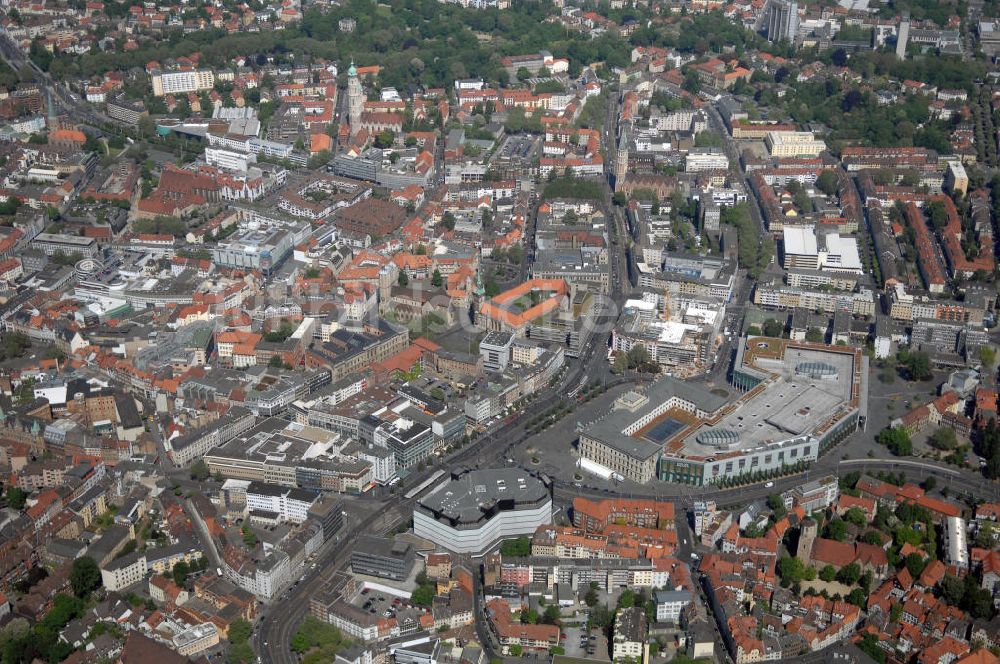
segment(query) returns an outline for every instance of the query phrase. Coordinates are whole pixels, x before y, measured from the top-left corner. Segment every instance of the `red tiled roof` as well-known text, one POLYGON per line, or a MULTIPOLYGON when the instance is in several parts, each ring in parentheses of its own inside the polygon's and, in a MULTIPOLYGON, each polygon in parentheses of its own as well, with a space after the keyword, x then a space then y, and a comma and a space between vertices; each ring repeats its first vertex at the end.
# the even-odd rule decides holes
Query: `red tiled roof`
POLYGON ((855 559, 855 549, 853 545, 846 543, 824 538, 816 538, 811 556, 814 561, 830 564, 836 567, 843 567, 852 563, 855 559))

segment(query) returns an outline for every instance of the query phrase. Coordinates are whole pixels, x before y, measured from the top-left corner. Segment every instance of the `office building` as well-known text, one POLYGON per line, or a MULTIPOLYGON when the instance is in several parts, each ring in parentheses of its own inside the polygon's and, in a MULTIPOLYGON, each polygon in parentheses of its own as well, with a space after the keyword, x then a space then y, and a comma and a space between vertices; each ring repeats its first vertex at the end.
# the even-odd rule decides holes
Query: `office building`
POLYGON ((412 543, 370 536, 359 537, 354 547, 351 559, 351 568, 354 573, 401 581, 406 580, 409 576, 415 562, 415 553, 412 543))
POLYGON ((515 336, 510 332, 493 331, 486 334, 479 346, 479 353, 483 360, 483 368, 490 371, 503 372, 511 361, 511 350, 515 336))
POLYGON ((552 523, 552 501, 548 488, 537 478, 523 470, 515 468, 472 471, 462 474, 453 473, 451 478, 420 500, 414 510, 414 533, 452 551, 460 553, 480 553, 491 547, 501 539, 533 534, 539 526, 552 523))
POLYGON ((789 270, 815 270, 859 274, 863 271, 856 239, 833 233, 823 235, 818 238, 813 228, 785 227, 783 231, 783 266, 789 270))
POLYGON ((394 456, 396 469, 404 469, 412 467, 427 459, 434 451, 434 436, 431 427, 424 423, 403 417, 389 421, 383 422, 376 427, 373 434, 373 440, 376 446, 388 449, 394 456))
POLYGON ((765 27, 767 39, 772 42, 785 41, 792 43, 797 39, 799 25, 798 6, 794 0, 771 0, 767 5, 764 13, 765 27))
MULTIPOLYGON (((897 58, 905 60, 907 47, 909 39, 910 25, 909 12, 905 12, 898 28, 897 39, 895 51, 897 58)), ((982 37, 982 23, 980 23, 980 34, 982 37)))
POLYGON ((685 171, 690 172, 716 171, 719 170, 724 171, 729 168, 729 160, 723 148, 713 147, 695 148, 689 151, 685 160, 685 171))
POLYGON ((301 523, 308 518, 310 508, 317 499, 319 495, 316 491, 291 487, 268 484, 263 482, 251 481, 246 490, 246 505, 248 512, 252 516, 254 512, 266 512, 276 515, 278 521, 288 521, 294 523, 301 523))
POLYGON ((48 256, 60 253, 67 256, 77 256, 81 258, 95 258, 100 251, 96 238, 47 233, 42 232, 36 235, 31 241, 31 246, 43 252, 48 256))
POLYGON ((692 596, 690 592, 686 590, 657 590, 654 594, 654 600, 656 608, 656 622, 667 622, 679 625, 682 612, 692 602, 692 596))
MULTIPOLYGON (((294 247, 298 240, 299 232, 283 228, 269 228, 259 229, 255 228, 239 232, 232 237, 220 242, 212 250, 212 260, 219 267, 239 269, 258 270, 268 275, 277 270, 292 253, 294 247)), ((308 225, 304 228, 308 232, 308 225)))
POLYGON ((324 541, 331 539, 340 531, 344 522, 344 511, 342 502, 329 494, 321 494, 318 500, 311 505, 308 510, 308 516, 322 527, 324 541))

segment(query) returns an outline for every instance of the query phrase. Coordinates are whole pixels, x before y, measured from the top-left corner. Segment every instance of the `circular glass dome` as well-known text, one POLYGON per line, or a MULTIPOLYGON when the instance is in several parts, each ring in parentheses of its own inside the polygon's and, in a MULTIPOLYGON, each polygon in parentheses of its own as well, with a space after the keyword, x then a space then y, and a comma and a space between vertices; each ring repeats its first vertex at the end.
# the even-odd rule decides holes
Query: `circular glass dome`
POLYGON ((738 443, 740 439, 740 434, 736 431, 729 429, 710 429, 696 434, 696 439, 699 443, 716 447, 729 447, 738 443))

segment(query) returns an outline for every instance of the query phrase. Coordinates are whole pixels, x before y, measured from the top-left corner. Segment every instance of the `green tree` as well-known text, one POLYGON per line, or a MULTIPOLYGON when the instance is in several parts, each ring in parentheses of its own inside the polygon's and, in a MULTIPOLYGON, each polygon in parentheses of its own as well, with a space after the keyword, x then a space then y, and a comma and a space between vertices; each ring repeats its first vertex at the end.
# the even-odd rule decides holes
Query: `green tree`
POLYGON ((598 596, 597 589, 591 585, 588 589, 584 597, 584 601, 587 606, 592 608, 597 605, 598 601, 598 596))
POLYGON ((405 270, 400 270, 397 280, 398 286, 405 287, 409 285, 409 278, 405 270))
POLYGON ((824 192, 826 195, 831 196, 837 192, 838 188, 838 179, 836 173, 832 170, 825 170, 817 177, 816 184, 817 188, 824 192))
POLYGON ((702 148, 711 147, 724 148, 725 141, 721 135, 713 131, 706 130, 698 133, 695 137, 695 147, 702 148))
POLYGON ((199 481, 206 481, 210 476, 210 472, 206 462, 202 459, 198 459, 190 466, 190 475, 191 479, 199 481))
POLYGON ((872 545, 881 547, 885 541, 882 536, 877 530, 868 530, 862 535, 861 540, 865 543, 872 545))
POLYGON ((830 565, 825 565, 819 572, 819 577, 822 581, 827 582, 831 582, 835 580, 836 576, 836 569, 830 565))
POLYGON ((784 334, 785 326, 784 322, 781 322, 774 319, 769 319, 764 322, 763 331, 763 336, 779 338, 784 334))
POLYGON ((860 528, 864 528, 868 522, 867 515, 860 509, 856 507, 852 507, 845 513, 844 518, 847 522, 852 524, 860 528))
POLYGON ((301 654, 306 652, 311 646, 306 636, 300 630, 295 633, 290 641, 290 646, 293 651, 301 654))
POLYGON ((252 648, 248 642, 245 641, 237 643, 230 642, 228 653, 229 661, 244 664, 250 664, 255 661, 256 657, 252 648))
POLYGON ((258 544, 258 539, 255 533, 248 525, 244 524, 241 530, 244 543, 248 548, 253 548, 258 544))
POLYGON ((183 560, 180 560, 173 566, 171 574, 176 585, 183 587, 190 572, 190 568, 187 562, 183 560))
POLYGON ((901 364, 907 372, 909 380, 914 381, 921 381, 928 380, 934 376, 930 367, 930 360, 926 352, 907 352, 901 359, 901 364))
POLYGON ((848 602, 863 609, 867 607, 868 596, 864 590, 860 588, 854 588, 845 599, 848 602))
POLYGON ((233 621, 230 626, 228 633, 228 637, 231 642, 244 642, 249 640, 253 632, 253 626, 245 619, 240 618, 233 621))
POLYGON ((413 591, 410 600, 414 605, 428 607, 432 604, 435 593, 435 588, 431 585, 422 585, 413 591))
MULTIPOLYGON (((873 634, 867 633, 858 644, 859 648, 880 664, 886 664, 887 658, 886 653, 879 644, 878 638, 873 634)), ((893 605, 893 608, 897 608, 899 605, 893 605)))
POLYGON ((433 287, 440 288, 443 284, 443 278, 441 272, 437 269, 435 269, 432 275, 431 279, 431 283, 433 287))
POLYGON ((885 445, 895 456, 906 456, 912 454, 912 442, 909 435, 906 430, 901 427, 888 427, 879 432, 877 440, 880 444, 885 445))
POLYGON ((27 498, 27 493, 18 487, 12 486, 6 491, 6 499, 9 507, 16 510, 22 510, 25 506, 27 498))
POLYGON ((979 355, 980 361, 985 369, 991 370, 996 366, 997 358, 997 353, 996 348, 989 344, 985 344, 979 347, 979 355))
POLYGON ((84 556, 74 560, 71 569, 69 577, 71 586, 76 596, 82 598, 88 596, 90 592, 97 588, 101 585, 101 573, 96 562, 89 556, 84 556))
POLYGON ((784 517, 787 512, 784 501, 779 494, 770 494, 767 499, 767 505, 772 511, 776 520, 779 520, 784 517))
POLYGON ((786 586, 801 582, 805 577, 805 567, 803 563, 800 559, 791 557, 783 557, 779 559, 777 567, 777 574, 782 580, 782 585, 786 586))
POLYGON ((952 428, 945 426, 941 426, 932 434, 928 440, 929 444, 933 447, 940 450, 952 450, 956 448, 958 443, 955 432, 952 428))
POLYGON ((860 567, 855 563, 851 563, 843 567, 837 572, 837 580, 846 585, 854 585, 860 579, 861 573, 860 567))
POLYGON ((561 613, 558 605, 548 605, 540 618, 540 622, 543 624, 549 624, 554 625, 559 623, 561 619, 561 613))
POLYGON ((799 189, 795 194, 793 198, 793 202, 796 207, 804 213, 812 213, 814 205, 813 207, 812 201, 808 193, 805 189, 799 189))
POLYGON ((845 541, 847 530, 847 523, 838 518, 828 522, 824 528, 823 534, 826 538, 838 541, 845 541))
POLYGON ((905 560, 905 565, 911 576, 915 579, 919 577, 925 568, 927 563, 923 555, 915 552, 908 554, 905 560))

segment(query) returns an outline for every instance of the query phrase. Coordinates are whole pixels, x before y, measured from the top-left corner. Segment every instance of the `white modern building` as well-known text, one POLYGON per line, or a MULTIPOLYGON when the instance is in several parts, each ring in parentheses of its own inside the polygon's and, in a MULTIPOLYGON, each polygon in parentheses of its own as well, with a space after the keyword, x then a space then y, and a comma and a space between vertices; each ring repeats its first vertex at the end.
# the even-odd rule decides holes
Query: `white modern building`
POLYGON ((256 164, 256 154, 241 152, 223 148, 206 147, 205 154, 206 163, 210 166, 221 168, 226 170, 239 172, 245 174, 252 164, 256 164))
POLYGON ((260 511, 275 513, 281 521, 288 521, 299 524, 308 518, 308 510, 318 498, 319 494, 311 490, 281 486, 254 481, 249 484, 246 491, 246 503, 248 512, 260 511))
POLYGON ((785 227, 783 231, 783 265, 787 270, 796 269, 819 270, 840 273, 860 274, 863 270, 856 238, 842 236, 836 233, 830 233, 817 237, 813 228, 785 227))
POLYGON ((151 85, 154 96, 160 97, 170 94, 178 94, 212 89, 215 81, 214 74, 211 70, 187 70, 189 71, 159 72, 151 73, 151 85))
POLYGON ((493 331, 488 333, 480 343, 479 352, 483 359, 483 365, 485 369, 493 371, 505 371, 511 359, 511 350, 515 336, 511 332, 493 331))
POLYGON ((414 535, 424 538, 457 553, 483 553, 501 539, 533 534, 538 527, 552 523, 552 502, 549 490, 541 481, 526 471, 514 468, 471 471, 461 475, 453 473, 450 479, 420 500, 414 510, 414 535))
POLYGON ((697 172, 717 170, 727 170, 729 166, 729 160, 722 148, 712 147, 706 148, 694 148, 687 154, 685 162, 685 171, 690 172, 697 172))
POLYGON ((692 599, 691 593, 686 590, 659 590, 654 593, 654 598, 656 609, 656 620, 658 623, 667 622, 675 624, 679 624, 681 615, 685 607, 691 603, 692 599))

